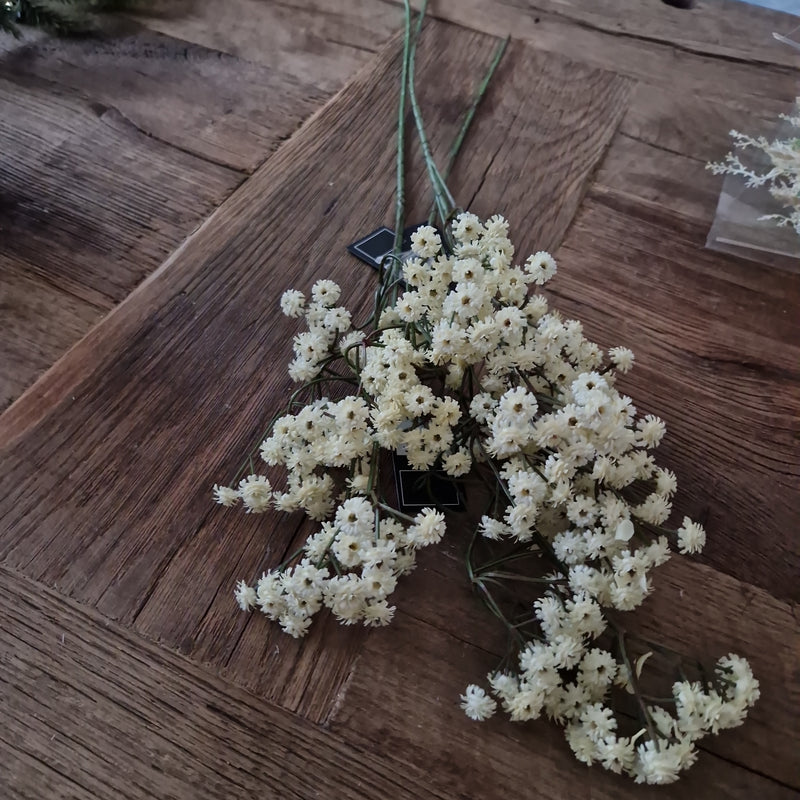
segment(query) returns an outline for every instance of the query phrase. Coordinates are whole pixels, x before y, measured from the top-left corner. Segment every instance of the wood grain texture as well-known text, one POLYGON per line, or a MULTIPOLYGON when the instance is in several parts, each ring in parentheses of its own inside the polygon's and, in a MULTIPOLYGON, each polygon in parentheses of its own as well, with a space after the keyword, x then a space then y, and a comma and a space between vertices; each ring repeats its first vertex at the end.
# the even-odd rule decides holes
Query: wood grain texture
POLYGON ((148 28, 259 64, 329 92, 338 90, 403 26, 402 8, 385 0, 354 0, 326 3, 265 2, 261 0, 228 0, 223 10, 212 0, 191 0, 177 3, 177 12, 167 17, 142 17, 138 20, 148 28))
POLYGON ((798 71, 796 55, 790 47, 777 45, 771 35, 774 30, 788 31, 795 27, 794 17, 736 2, 708 0, 691 12, 670 8, 659 2, 639 3, 631 0, 596 3, 568 3, 555 0, 513 3, 502 0, 438 0, 430 5, 432 15, 499 36, 513 35, 540 50, 572 58, 640 80, 646 85, 674 89, 689 96, 697 94, 704 98, 718 98, 737 103, 743 112, 770 103, 784 104, 793 100, 797 90, 798 71))
POLYGON ((711 100, 708 90, 694 94, 687 94, 675 88, 661 87, 638 83, 633 91, 627 114, 620 128, 621 132, 640 142, 702 162, 721 160, 733 146, 729 133, 731 129, 746 130, 754 135, 771 136, 777 127, 778 115, 791 107, 791 97, 771 102, 766 98, 745 108, 733 98, 711 100))
MULTIPOLYGON (((624 60, 627 48, 663 45, 675 51, 755 66, 776 65, 797 68, 796 59, 790 47, 775 43, 773 32, 787 33, 797 25, 790 15, 743 3, 738 5, 724 0, 707 0, 691 10, 676 9, 660 2, 642 4, 636 0, 602 0, 593 3, 567 2, 560 0, 432 0, 428 13, 477 30, 498 33, 497 26, 506 25, 502 34, 540 31, 539 38, 546 39, 558 31, 573 30, 573 45, 581 41, 595 41, 594 49, 610 51, 612 42, 618 42, 623 58, 616 66, 617 71, 638 67, 624 60)), ((297 57, 302 46, 309 51, 302 64, 307 70, 330 45, 373 50, 401 26, 403 4, 398 0, 283 0, 279 3, 265 3, 254 0, 233 0, 233 12, 225 17, 211 0, 197 0, 169 19, 142 19, 151 29, 180 32, 181 38, 189 38, 225 52, 234 52, 256 61, 278 65, 297 57), (271 49, 258 42, 256 31, 269 37, 271 49), (319 55, 312 48, 312 43, 320 49, 319 55)), ((422 6, 420 0, 411 0, 414 8, 422 6)))
POLYGON ((0 407, 22 394, 35 377, 49 368, 55 354, 63 353, 106 313, 111 304, 102 296, 93 302, 84 296, 76 296, 62 287, 55 286, 28 266, 18 260, 0 255, 0 318, 5 322, 4 339, 0 361, 0 407))
POLYGON ((236 688, 185 659, 148 642, 41 585, 0 567, 0 677, 3 687, 3 725, 0 734, 0 791, 5 799, 46 797, 50 800, 90 800, 156 798, 167 800, 217 800, 241 795, 270 799, 330 797, 331 786, 341 799, 451 797, 450 793, 427 794, 425 782, 409 778, 395 758, 374 754, 372 746, 357 747, 294 715, 236 688))
POLYGON ((286 74, 145 30, 134 30, 109 39, 57 40, 43 36, 5 48, 0 60, 0 203, 2 234, 0 257, 9 267, 0 274, 0 304, 2 311, 0 408, 4 408, 175 249, 241 181, 271 154, 328 95, 286 74), (53 309, 52 313, 34 313, 33 309, 53 309))
POLYGON ((0 76, 15 82, 22 93, 32 77, 55 94, 70 90, 88 100, 98 117, 110 113, 121 115, 143 134, 208 161, 250 174, 328 98, 329 92, 321 91, 314 84, 300 81, 296 76, 224 53, 144 29, 124 29, 107 38, 69 39, 43 38, 16 49, 0 60, 0 76))
MULTIPOLYGON (((276 515, 241 517, 210 505, 210 484, 227 479, 290 384, 283 372, 295 327, 275 312, 279 294, 291 285, 307 290, 313 280, 326 274, 345 286, 357 309, 369 303, 375 275, 344 252, 345 245, 390 217, 397 43, 393 44, 373 68, 366 71, 280 150, 186 245, 2 418, 6 446, 0 471, 8 511, 2 524, 2 556, 9 563, 155 638, 229 670, 230 677, 295 709, 305 702, 310 716, 323 714, 360 641, 355 635, 337 651, 323 630, 302 645, 281 644, 280 673, 252 671, 252 662, 267 656, 281 637, 232 612, 231 590, 235 579, 255 576, 282 557, 296 531, 297 521, 276 515), (36 442, 47 443, 47 464, 31 454, 36 442), (324 697, 306 699, 308 685, 322 685, 324 697), (317 657, 324 643, 328 659, 317 657)), ((548 108, 553 122, 536 126, 543 140, 540 162, 531 161, 529 134, 513 131, 498 142, 480 128, 456 179, 463 192, 490 207, 501 207, 507 190, 502 180, 487 179, 493 165, 526 163, 538 180, 522 184, 514 198, 521 213, 532 220, 523 247, 547 237, 550 245, 568 222, 564 213, 536 215, 554 196, 562 197, 564 209, 575 208, 593 169, 624 112, 628 83, 611 75, 584 73, 586 91, 556 94, 558 69, 571 74, 577 66, 518 47, 509 54, 509 70, 523 77, 496 85, 510 97, 487 107, 487 115, 502 128, 511 128, 510 116, 527 83, 526 114, 548 108), (581 114, 594 121, 591 130, 572 123, 581 114)), ((428 76, 421 98, 437 152, 445 151, 497 42, 492 38, 435 22, 426 32, 420 52, 419 74, 428 76)), ((424 198, 421 170, 414 171, 408 184, 409 197, 424 198)))
MULTIPOLYGON (((671 8, 657 0, 645 4, 630 0, 595 3, 567 3, 549 0, 518 3, 505 0, 437 0, 429 5, 430 15, 497 36, 511 35, 542 50, 635 78, 649 85, 678 90, 686 97, 721 98, 737 105, 743 115, 755 107, 777 112, 795 97, 798 77, 797 61, 791 49, 774 41, 772 31, 787 32, 796 26, 788 15, 732 1, 708 0, 689 11, 671 8)), ((233 13, 221 16, 213 0, 196 0, 188 14, 168 19, 143 20, 149 27, 216 49, 297 74, 300 78, 324 88, 338 88, 358 64, 402 25, 402 4, 396 0, 369 2, 358 0, 284 0, 280 3, 265 3, 258 0, 233 0, 233 13)))
MULTIPOLYGON (((664 43, 681 51, 715 56, 735 61, 796 67, 796 56, 789 47, 777 45, 772 35, 774 31, 787 32, 796 25, 792 17, 783 13, 744 3, 738 5, 720 0, 707 0, 691 9, 679 9, 661 2, 643 4, 635 0, 598 0, 592 3, 576 3, 559 0, 492 0, 488 3, 473 1, 459 4, 464 20, 483 19, 482 15, 490 13, 495 17, 540 18, 542 14, 549 14, 569 22, 576 28, 586 29, 618 38, 636 40, 649 44, 664 43)), ((446 0, 439 0, 444 8, 446 0)))
POLYGON ((94 107, 92 102, 68 90, 55 95, 51 86, 32 78, 21 92, 19 83, 0 76, 0 208, 2 212, 0 257, 8 267, 0 276, 1 313, 0 362, 18 364, 0 387, 0 407, 5 407, 95 321, 101 313, 120 301, 188 235, 241 181, 241 174, 202 160, 151 139, 112 109, 94 107), (36 293, 23 303, 16 302, 22 284, 36 293), (54 312, 44 306, 61 293, 54 312), (39 317, 31 308, 43 309, 39 317))

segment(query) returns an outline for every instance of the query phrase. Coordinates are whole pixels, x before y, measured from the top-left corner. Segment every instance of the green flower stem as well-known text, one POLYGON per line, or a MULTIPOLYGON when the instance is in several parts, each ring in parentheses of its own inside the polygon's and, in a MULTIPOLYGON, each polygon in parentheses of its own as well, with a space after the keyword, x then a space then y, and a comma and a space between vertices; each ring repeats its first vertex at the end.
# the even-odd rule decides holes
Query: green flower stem
MULTIPOLYGON (((535 529, 532 533, 535 541, 539 546, 548 556, 553 564, 564 577, 568 577, 568 571, 566 567, 557 557, 550 543, 535 529)), ((509 493, 507 488, 496 466, 480 440, 481 439, 477 439, 478 444, 485 456, 487 460, 486 462, 494 473, 496 480, 511 505, 514 505, 513 499, 509 493)))
POLYGON ((565 579, 553 579, 541 577, 540 578, 528 576, 510 572, 500 571, 489 571, 487 572, 481 571, 478 578, 476 580, 492 578, 498 579, 513 580, 525 582, 551 585, 565 582, 565 579))
MULTIPOLYGON (((471 583, 474 578, 474 570, 472 562, 472 555, 479 536, 480 525, 476 525, 473 530, 473 532, 468 545, 465 557, 467 573, 471 583)), ((495 495, 489 501, 486 507, 486 512, 490 511, 495 501, 495 495)), ((496 489, 496 487, 492 486, 490 488, 496 489)))
POLYGON ((425 11, 425 5, 421 10, 416 31, 412 40, 411 25, 411 6, 405 2, 405 26, 398 108, 396 165, 395 233, 391 254, 383 259, 380 265, 380 278, 379 287, 376 293, 373 320, 376 326, 385 307, 387 294, 391 291, 395 298, 397 294, 396 286, 398 269, 401 265, 398 257, 402 249, 405 211, 405 122, 409 67, 412 50, 412 44, 415 45, 425 11))
POLYGON ((405 195, 405 133, 406 99, 411 40, 411 9, 407 2, 405 8, 405 29, 398 108, 396 178, 395 231, 392 253, 397 257, 402 250, 402 233, 404 225, 405 195))
POLYGON ((277 572, 281 573, 286 570, 289 565, 299 556, 304 552, 306 546, 302 546, 296 550, 280 564, 278 566, 276 569, 277 572))
POLYGON ((379 460, 380 446, 376 441, 373 446, 369 464, 370 466, 370 470, 368 480, 367 493, 369 494, 374 495, 374 488, 379 472, 379 460))
POLYGON ((514 551, 484 564, 478 568, 477 573, 481 575, 484 570, 491 570, 495 567, 514 560, 518 560, 523 558, 536 557, 540 557, 540 553, 530 550, 529 544, 525 543, 523 552, 514 551))
POLYGON ((337 559, 331 550, 329 548, 328 554, 332 567, 333 565, 334 570, 338 576, 342 576, 343 572, 342 568, 337 559))
MULTIPOLYGON (((435 202, 443 223, 456 207, 455 201, 435 164, 425 130, 415 88, 415 64, 417 40, 415 39, 411 44, 408 69, 408 90, 409 98, 425 163, 433 189, 435 202)), ((420 11, 420 20, 423 19, 427 4, 427 0, 420 11)), ((409 0, 404 0, 406 8, 410 8, 409 0)))
POLYGON ((513 624, 509 622, 499 607, 492 594, 481 579, 474 582, 478 590, 481 598, 484 603, 494 615, 504 623, 510 635, 515 639, 518 646, 524 646, 526 641, 513 624))
POLYGON ((504 54, 510 39, 509 35, 499 43, 486 74, 478 88, 472 103, 468 110, 460 129, 450 151, 443 175, 444 179, 448 178, 453 166, 479 105, 487 90, 490 82, 504 54))
POLYGON ((335 541, 338 534, 334 533, 327 544, 322 556, 315 564, 316 569, 320 569, 329 559, 330 556, 332 556, 331 549, 335 541))
POLYGON ((625 633, 623 629, 611 620, 609 621, 615 629, 620 652, 625 667, 628 674, 628 679, 639 707, 640 715, 644 723, 650 738, 655 744, 656 748, 659 749, 659 741, 651 715, 648 709, 639 685, 635 670, 631 663, 625 642, 625 633))
MULTIPOLYGON (((498 46, 486 74, 480 84, 450 149, 442 177, 446 181, 449 177, 459 152, 469 130, 478 107, 487 90, 489 84, 506 50, 510 37, 507 36, 498 46)), ((428 217, 428 225, 433 223, 436 207, 435 201, 431 207, 428 217)))
POLYGON ((391 506, 383 502, 373 493, 372 499, 375 506, 385 511, 395 518, 411 524, 415 524, 415 519, 412 517, 403 513, 391 506))

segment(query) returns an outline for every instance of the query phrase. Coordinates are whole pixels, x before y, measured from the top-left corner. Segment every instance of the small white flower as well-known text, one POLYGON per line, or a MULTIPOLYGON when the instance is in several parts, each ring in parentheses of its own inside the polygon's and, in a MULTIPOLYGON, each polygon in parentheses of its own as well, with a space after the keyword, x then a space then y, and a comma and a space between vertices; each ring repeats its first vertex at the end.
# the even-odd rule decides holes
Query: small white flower
POLYGON ((443 461, 443 468, 448 475, 455 477, 459 477, 468 473, 472 465, 472 457, 466 450, 462 448, 453 453, 449 454, 443 461))
POLYGON ((224 506, 229 507, 234 505, 239 501, 240 497, 239 491, 229 487, 217 485, 215 484, 213 488, 215 502, 224 506))
POLYGON ((527 259, 525 265, 525 270, 533 277, 534 281, 537 285, 542 285, 550 279, 556 274, 557 268, 556 262, 550 254, 544 251, 539 251, 527 259))
POLYGON ((634 769, 634 775, 637 783, 660 784, 672 783, 678 779, 680 771, 689 767, 697 760, 697 752, 689 739, 680 739, 674 743, 666 739, 662 739, 657 743, 651 740, 639 745, 636 750, 637 760, 634 769))
POLYGON ((393 618, 396 608, 393 606, 389 606, 387 600, 383 599, 368 602, 363 610, 363 622, 366 627, 379 627, 388 625, 393 618))
POLYGON ((437 543, 443 537, 446 528, 444 514, 438 512, 431 508, 425 508, 416 515, 414 525, 410 526, 408 530, 408 539, 416 546, 420 547, 437 543))
POLYGON ((281 296, 280 306, 284 315, 294 318, 301 317, 305 309, 305 297, 302 292, 295 290, 288 290, 281 296))
POLYGON ((271 486, 269 480, 264 476, 252 474, 241 480, 238 488, 238 492, 245 506, 248 513, 262 513, 268 509, 272 498, 271 486))
POLYGON ((411 247, 413 252, 421 258, 425 259, 434 257, 439 253, 441 246, 441 240, 439 235, 432 226, 425 225, 417 228, 411 235, 411 247))
POLYGON ((328 310, 324 318, 324 327, 329 330, 335 331, 338 333, 342 333, 348 330, 351 324, 351 316, 349 311, 342 307, 335 307, 328 310))
POLYGON ((617 674, 618 666, 612 655, 607 651, 596 647, 585 652, 579 666, 579 680, 582 685, 594 688, 598 687, 604 689, 611 684, 617 674))
POLYGON ((669 516, 671 509, 671 505, 664 495, 653 493, 646 498, 642 503, 632 509, 632 513, 637 517, 653 525, 660 525, 664 523, 669 516))
POLYGON ((698 523, 694 522, 688 517, 684 517, 682 525, 677 531, 678 541, 678 549, 683 554, 692 554, 701 552, 706 542, 706 533, 702 526, 698 523))
POLYGON ((312 286, 312 297, 314 301, 325 308, 330 308, 338 301, 341 294, 341 288, 333 281, 327 279, 318 281, 312 286))
POLYGON ((305 616, 297 614, 285 614, 279 618, 279 623, 284 632, 294 638, 302 638, 307 634, 312 620, 310 616, 305 616))
POLYGON ((342 532, 358 538, 372 534, 374 521, 374 511, 372 505, 365 497, 355 497, 344 501, 341 506, 337 509, 335 517, 336 523, 342 532))
POLYGON ((257 599, 256 591, 242 580, 237 585, 235 592, 235 598, 240 608, 244 611, 249 611, 255 606, 257 599))
POLYGON ((586 735, 594 742, 607 738, 613 735, 617 727, 617 721, 611 709, 599 703, 593 703, 585 706, 580 713, 579 720, 586 735))
POLYGON ((663 421, 654 415, 647 415, 644 419, 640 420, 637 425, 638 435, 638 441, 643 445, 649 448, 654 448, 659 444, 666 431, 666 427, 663 421))
POLYGON ((629 372, 633 365, 634 361, 634 355, 632 351, 624 347, 615 347, 608 350, 609 358, 619 372, 623 374, 629 372))
POLYGON ((476 685, 472 684, 467 686, 465 692, 461 697, 461 702, 460 706, 469 718, 476 721, 484 721, 493 715, 496 710, 496 702, 491 697, 487 695, 484 689, 476 685))
POLYGON ((462 243, 469 243, 478 239, 486 231, 480 220, 475 214, 464 212, 456 217, 452 225, 452 233, 457 242, 462 243))
POLYGON ((508 525, 501 521, 484 515, 481 520, 479 530, 484 537, 491 540, 498 540, 505 536, 510 535, 511 531, 508 525))
POLYGON ((493 414, 497 402, 491 394, 487 392, 483 392, 475 395, 472 399, 470 405, 470 415, 479 422, 483 423, 487 422, 489 416, 493 414))
POLYGON ((635 758, 635 747, 630 737, 618 737, 611 735, 595 743, 597 757, 604 768, 616 773, 628 772, 632 769, 635 758))

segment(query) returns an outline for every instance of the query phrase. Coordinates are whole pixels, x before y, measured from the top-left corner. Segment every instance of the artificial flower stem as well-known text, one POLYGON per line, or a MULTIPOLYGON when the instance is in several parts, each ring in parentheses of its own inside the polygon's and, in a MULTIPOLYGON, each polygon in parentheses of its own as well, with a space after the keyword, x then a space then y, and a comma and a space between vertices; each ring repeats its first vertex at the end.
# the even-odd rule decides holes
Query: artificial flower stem
POLYGON ((394 517, 412 524, 415 522, 414 518, 401 512, 389 505, 380 501, 377 497, 373 495, 373 500, 377 507, 385 511, 394 517))
MULTIPOLYGON (((456 159, 470 128, 478 107, 487 90, 489 84, 502 58, 511 36, 507 36, 498 46, 487 71, 478 88, 450 149, 448 157, 442 176, 445 182, 449 177, 456 159)), ((433 224, 436 211, 436 203, 434 202, 431 207, 428 217, 428 224, 433 224)))
MULTIPOLYGON (((434 161, 424 126, 415 88, 415 68, 417 39, 411 43, 408 72, 408 88, 409 98, 426 167, 430 178, 438 210, 443 222, 447 219, 452 210, 456 208, 455 200, 446 185, 434 161)), ((427 0, 423 4, 420 14, 420 22, 424 17, 427 0)), ((406 7, 410 7, 409 0, 404 0, 406 7)))
POLYGON ((650 713, 643 698, 634 669, 630 660, 625 643, 625 632, 620 626, 616 625, 613 621, 609 620, 614 627, 617 637, 619 648, 628 677, 629 682, 632 689, 638 705, 642 719, 647 729, 648 735, 655 745, 656 749, 660 749, 659 744, 659 739, 655 730, 650 713))
POLYGON ((480 572, 477 579, 486 578, 500 578, 508 580, 513 580, 534 583, 552 585, 556 583, 563 583, 566 579, 553 579, 541 577, 540 578, 521 575, 509 572, 504 572, 491 571, 487 572, 480 572))

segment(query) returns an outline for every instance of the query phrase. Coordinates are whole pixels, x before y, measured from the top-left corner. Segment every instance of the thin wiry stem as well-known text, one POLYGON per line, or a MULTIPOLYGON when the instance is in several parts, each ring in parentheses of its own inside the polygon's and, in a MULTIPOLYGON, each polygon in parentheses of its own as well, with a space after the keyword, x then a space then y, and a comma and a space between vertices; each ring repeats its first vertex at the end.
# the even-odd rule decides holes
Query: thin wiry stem
MULTIPOLYGON (((450 149, 445 167, 442 176, 445 181, 450 177, 454 164, 473 121, 476 111, 488 88, 490 82, 504 54, 510 40, 508 36, 498 44, 488 69, 477 89, 472 102, 466 114, 450 149)), ((435 201, 429 212, 428 219, 430 225, 433 221, 436 207, 435 201)))
MULTIPOLYGON (((455 201, 439 171, 433 158, 424 125, 415 89, 415 71, 417 38, 411 43, 408 72, 408 88, 409 98, 424 159, 432 186, 436 205, 442 220, 446 220, 456 205, 455 201)), ((423 19, 428 0, 422 6, 419 20, 423 19)), ((409 8, 409 0, 404 0, 406 8, 409 8)))

